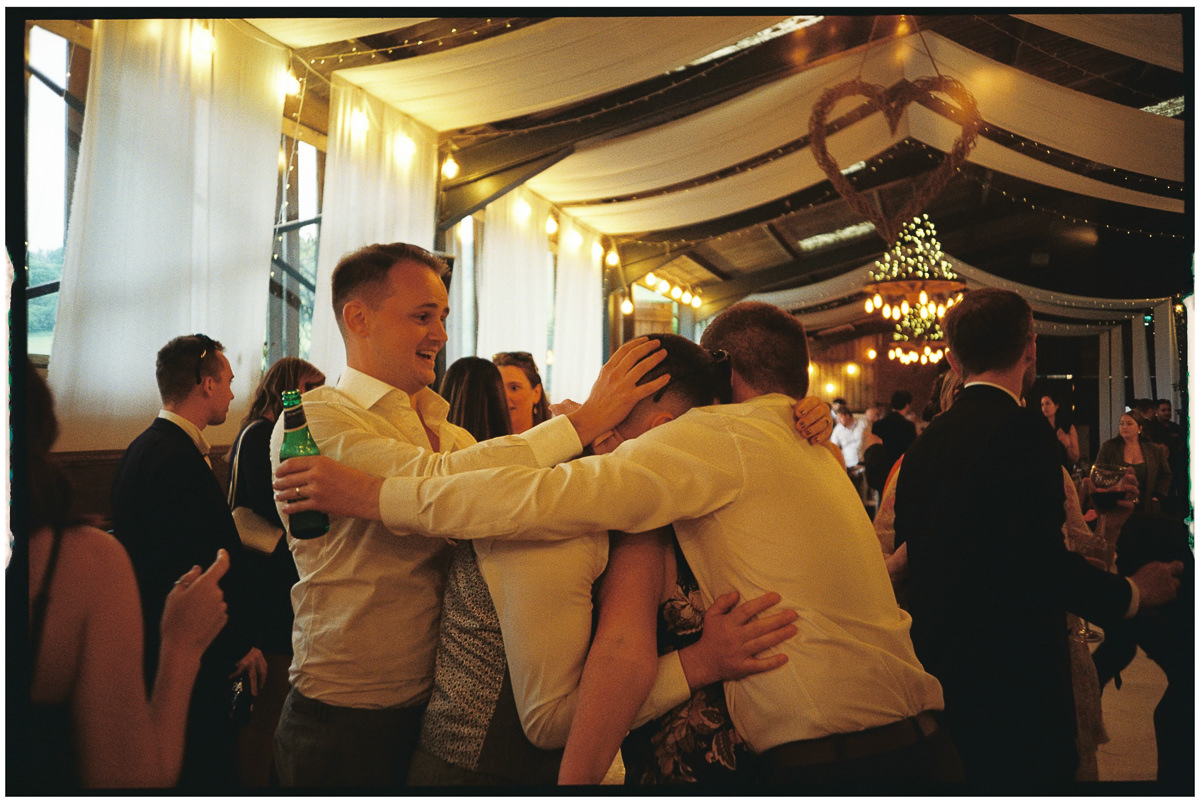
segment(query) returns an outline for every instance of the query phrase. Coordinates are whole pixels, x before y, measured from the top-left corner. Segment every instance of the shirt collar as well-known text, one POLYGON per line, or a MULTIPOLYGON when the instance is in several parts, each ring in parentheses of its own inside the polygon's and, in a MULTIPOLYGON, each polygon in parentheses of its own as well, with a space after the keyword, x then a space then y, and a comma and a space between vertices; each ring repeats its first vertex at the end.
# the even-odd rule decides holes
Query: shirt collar
POLYGON ((964 389, 975 385, 981 385, 996 388, 1001 390, 1011 398, 1019 405, 1022 403, 1019 397, 1013 394, 1011 390, 1003 386, 989 382, 976 380, 966 383, 963 387, 964 389))
POLYGON ((169 410, 161 409, 158 414, 158 418, 166 419, 180 427, 191 438, 202 455, 207 456, 211 448, 199 427, 189 420, 169 410))
POLYGON ((410 408, 417 412, 428 426, 434 426, 445 420, 449 410, 449 404, 434 391, 426 386, 412 396, 383 381, 351 367, 346 367, 342 372, 337 384, 337 389, 363 408, 370 409, 387 398, 404 407, 410 408))

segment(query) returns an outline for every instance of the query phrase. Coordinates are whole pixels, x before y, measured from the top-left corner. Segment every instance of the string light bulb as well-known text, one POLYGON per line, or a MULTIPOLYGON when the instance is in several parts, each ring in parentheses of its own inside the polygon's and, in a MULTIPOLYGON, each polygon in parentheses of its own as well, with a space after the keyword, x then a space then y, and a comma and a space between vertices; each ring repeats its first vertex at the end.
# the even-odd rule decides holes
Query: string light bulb
POLYGON ((458 174, 460 169, 458 164, 454 159, 452 155, 448 154, 442 164, 441 172, 444 179, 449 180, 453 180, 458 174))

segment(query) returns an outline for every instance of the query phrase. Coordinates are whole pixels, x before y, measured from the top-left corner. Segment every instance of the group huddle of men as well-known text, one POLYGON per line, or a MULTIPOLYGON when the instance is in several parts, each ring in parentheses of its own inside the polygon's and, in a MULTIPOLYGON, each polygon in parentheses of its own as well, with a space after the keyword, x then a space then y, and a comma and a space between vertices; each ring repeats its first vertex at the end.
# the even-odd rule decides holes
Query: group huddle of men
MULTIPOLYGON (((908 541, 913 614, 898 608, 870 520, 847 474, 830 452, 798 435, 794 407, 807 393, 808 340, 798 319, 770 305, 743 302, 718 315, 696 344, 638 339, 616 351, 584 404, 525 433, 478 443, 446 419, 447 404, 430 389, 449 311, 442 260, 420 248, 394 244, 368 246, 342 258, 333 274, 333 306, 346 347, 346 366, 337 383, 304 395, 308 423, 323 457, 289 461, 276 469, 281 513, 320 508, 333 517, 327 536, 289 543, 298 568, 290 691, 276 734, 276 770, 284 787, 386 789, 410 783, 483 783, 539 764, 518 758, 564 747, 574 711, 593 713, 578 685, 590 622, 563 638, 561 629, 503 632, 523 600, 500 589, 518 584, 522 561, 503 562, 503 544, 578 543, 584 588, 602 574, 608 552, 626 536, 671 526, 708 608, 733 591, 744 601, 779 600, 772 612, 739 624, 756 654, 722 675, 730 718, 754 757, 744 779, 762 785, 927 785, 961 782, 989 789, 1057 789, 1075 773, 1063 610, 1104 624, 1165 602, 1175 594, 1177 566, 1151 561, 1128 581, 1094 568, 1062 545, 1063 504, 1054 440, 1016 401, 1032 381, 1036 353, 1030 309, 1015 293, 972 291, 947 317, 951 356, 966 382, 957 402, 908 449, 896 506, 896 538, 908 541), (501 632, 501 668, 471 668, 487 651, 448 642, 442 602, 452 555, 456 617, 466 611, 501 632), (514 752, 511 708, 529 734, 528 694, 552 701, 560 727, 531 741, 533 754, 514 752), (546 664, 573 656, 554 694, 539 688, 538 663, 513 651, 533 652, 546 664), (690 396, 679 391, 699 374, 717 379, 716 361, 728 362, 728 387, 690 396), (446 731, 444 702, 453 697, 474 719, 469 727, 446 731), (447 540, 479 540, 471 552, 447 540)), ((166 596, 157 578, 173 578, 201 560, 183 552, 231 549, 229 646, 211 648, 214 679, 257 666, 248 613, 237 608, 237 537, 216 481, 177 478, 204 491, 167 490, 175 471, 134 453, 155 451, 145 434, 131 447, 116 499, 116 535, 128 546, 146 599, 166 596), (150 485, 173 501, 172 512, 142 510, 136 504, 150 485)), ((225 419, 231 373, 217 343, 183 341, 195 377, 171 393, 151 430, 182 454, 198 475, 204 466, 202 428, 225 419)), ((653 689, 613 711, 671 706, 698 681, 691 667, 662 662, 653 689)), ((197 687, 192 708, 219 707, 214 684, 197 687)))

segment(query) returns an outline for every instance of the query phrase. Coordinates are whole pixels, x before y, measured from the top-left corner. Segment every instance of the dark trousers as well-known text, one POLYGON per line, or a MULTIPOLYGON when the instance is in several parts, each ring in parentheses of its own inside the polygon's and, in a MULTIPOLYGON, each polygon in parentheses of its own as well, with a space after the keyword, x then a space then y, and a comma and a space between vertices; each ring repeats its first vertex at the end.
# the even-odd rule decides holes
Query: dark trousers
MULTIPOLYGON (((760 783, 766 786, 799 792, 805 789, 835 788, 839 791, 862 791, 887 790, 893 795, 932 789, 945 791, 946 787, 963 782, 963 771, 956 751, 945 728, 939 728, 902 747, 862 756, 847 757, 814 764, 794 764, 789 762, 787 749, 791 744, 767 751, 757 757, 755 763, 760 783)), ((834 735, 834 740, 852 735, 834 735)))
POLYGON ((281 786, 305 788, 373 788, 382 792, 404 787, 413 754, 417 747, 424 704, 412 707, 384 709, 362 709, 334 706, 305 697, 293 689, 286 699, 275 736, 275 760, 281 786))
POLYGON ((230 718, 231 682, 220 671, 214 672, 206 665, 197 676, 190 701, 186 726, 183 762, 177 789, 184 793, 228 793, 237 789, 236 762, 236 745, 237 727, 230 718))

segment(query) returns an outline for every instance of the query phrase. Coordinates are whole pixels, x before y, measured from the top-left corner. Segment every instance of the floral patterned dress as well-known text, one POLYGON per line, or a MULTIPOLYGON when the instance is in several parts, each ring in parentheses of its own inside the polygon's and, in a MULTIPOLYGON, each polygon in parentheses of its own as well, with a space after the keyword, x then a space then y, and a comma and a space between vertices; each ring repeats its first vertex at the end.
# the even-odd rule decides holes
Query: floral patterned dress
MULTIPOLYGON (((622 756, 626 769, 626 784, 730 783, 744 775, 749 775, 749 751, 730 720, 722 685, 717 683, 696 691, 690 699, 664 715, 631 732, 622 745, 622 756)), ((658 643, 660 656, 698 641, 702 630, 704 614, 697 583, 676 541, 672 539, 676 565, 676 585, 668 600, 661 604, 659 612, 658 643)))

